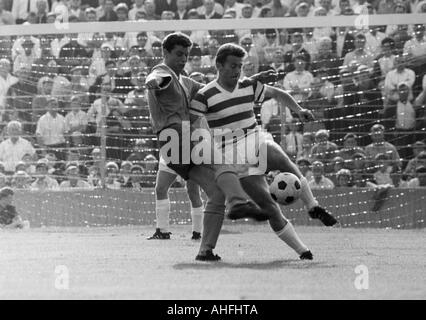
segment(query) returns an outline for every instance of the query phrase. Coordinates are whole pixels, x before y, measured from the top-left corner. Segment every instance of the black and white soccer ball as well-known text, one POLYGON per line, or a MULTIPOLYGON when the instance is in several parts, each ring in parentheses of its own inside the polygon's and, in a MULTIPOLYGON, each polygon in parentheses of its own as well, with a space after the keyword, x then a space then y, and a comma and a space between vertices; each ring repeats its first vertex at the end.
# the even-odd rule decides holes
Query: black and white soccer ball
POLYGON ((274 178, 272 182, 269 187, 270 189, 270 193, 273 199, 279 203, 285 205, 289 205, 293 203, 300 198, 301 191, 301 183, 297 176, 293 175, 295 174, 284 172, 286 173, 278 173, 274 178))

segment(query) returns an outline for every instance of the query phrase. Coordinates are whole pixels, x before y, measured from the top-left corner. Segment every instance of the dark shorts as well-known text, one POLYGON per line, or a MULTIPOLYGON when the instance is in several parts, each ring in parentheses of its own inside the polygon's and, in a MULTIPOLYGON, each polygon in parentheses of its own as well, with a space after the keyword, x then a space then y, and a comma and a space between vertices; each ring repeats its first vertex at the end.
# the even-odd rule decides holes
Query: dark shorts
POLYGON ((162 155, 166 162, 167 166, 173 170, 185 180, 189 180, 189 173, 195 165, 192 161, 190 155, 191 149, 192 151, 193 144, 190 140, 190 128, 184 128, 182 131, 182 124, 173 124, 163 130, 157 134, 158 144, 159 142, 160 154, 162 149, 167 143, 166 154, 162 155), (171 133, 175 133, 177 135, 174 137, 168 137, 166 141, 160 141, 160 137, 161 133, 165 134, 168 129, 167 134, 171 133), (172 144, 169 142, 174 139, 180 143, 172 144), (172 161, 167 161, 168 157, 172 157, 172 161), (176 154, 178 151, 178 158, 174 157, 173 154, 177 155, 176 154), (173 149, 169 149, 170 145, 173 149))

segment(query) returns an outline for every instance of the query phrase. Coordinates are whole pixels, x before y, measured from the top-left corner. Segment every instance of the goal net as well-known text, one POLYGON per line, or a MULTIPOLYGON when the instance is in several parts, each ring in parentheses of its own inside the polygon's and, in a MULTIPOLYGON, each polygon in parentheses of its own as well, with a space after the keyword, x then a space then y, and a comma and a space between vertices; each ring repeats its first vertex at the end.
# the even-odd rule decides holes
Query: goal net
MULTIPOLYGON (((159 21, 77 22, 75 17, 64 13, 50 24, 3 25, 0 30, 0 108, 2 143, 0 154, 1 186, 9 185, 16 189, 18 207, 38 225, 103 225, 152 223, 155 218, 154 186, 158 163, 158 145, 150 123, 146 96, 145 79, 151 68, 161 62, 161 41, 169 33, 178 30, 187 34, 194 43, 184 72, 196 81, 207 83, 216 77, 214 56, 219 46, 229 42, 240 44, 247 52, 242 69, 242 78, 266 70, 276 70, 280 76, 275 86, 285 89, 304 107, 314 112, 315 121, 305 123, 278 101, 271 99, 255 106, 254 111, 260 125, 268 130, 309 179, 318 199, 342 220, 342 226, 407 227, 424 227, 423 215, 426 156, 425 149, 426 57, 424 34, 424 14, 370 15, 366 12, 359 15, 237 19, 229 12, 221 19, 168 20, 167 14, 159 21), (18 153, 8 143, 17 135, 28 141, 24 154, 18 153)), ((177 179, 171 191, 172 208, 176 222, 185 223, 189 216, 189 207, 182 180, 177 179)), ((302 224, 310 224, 301 203, 283 208, 289 218, 302 224)))

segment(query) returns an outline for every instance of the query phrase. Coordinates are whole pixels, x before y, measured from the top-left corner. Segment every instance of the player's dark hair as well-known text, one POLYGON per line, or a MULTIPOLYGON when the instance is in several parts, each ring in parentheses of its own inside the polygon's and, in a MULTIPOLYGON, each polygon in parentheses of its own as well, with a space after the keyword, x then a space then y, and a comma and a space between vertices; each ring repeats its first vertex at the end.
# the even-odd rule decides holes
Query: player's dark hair
POLYGON ((176 32, 170 34, 165 37, 162 43, 162 45, 163 49, 169 51, 167 52, 171 52, 174 48, 174 47, 179 45, 185 48, 188 48, 192 46, 192 42, 187 35, 184 34, 180 32, 176 32))
POLYGON ((232 43, 228 43, 219 47, 219 48, 216 54, 216 62, 221 64, 225 63, 228 56, 234 56, 240 58, 244 58, 247 54, 245 50, 240 46, 232 43))

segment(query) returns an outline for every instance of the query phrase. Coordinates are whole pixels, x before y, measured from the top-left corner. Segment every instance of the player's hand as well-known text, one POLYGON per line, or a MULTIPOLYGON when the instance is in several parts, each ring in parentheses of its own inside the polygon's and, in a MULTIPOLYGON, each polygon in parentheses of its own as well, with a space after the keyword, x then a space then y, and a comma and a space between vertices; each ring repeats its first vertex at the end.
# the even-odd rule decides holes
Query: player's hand
POLYGON ((146 81, 146 83, 145 83, 148 90, 153 90, 158 89, 160 88, 158 82, 156 78, 152 77, 152 78, 146 81))
POLYGON ((316 120, 313 114, 310 110, 305 109, 301 109, 299 112, 299 117, 302 121, 303 122, 308 122, 316 120))
POLYGON ((278 74, 273 70, 267 70, 254 75, 255 79, 263 84, 267 84, 274 83, 278 80, 278 74))

